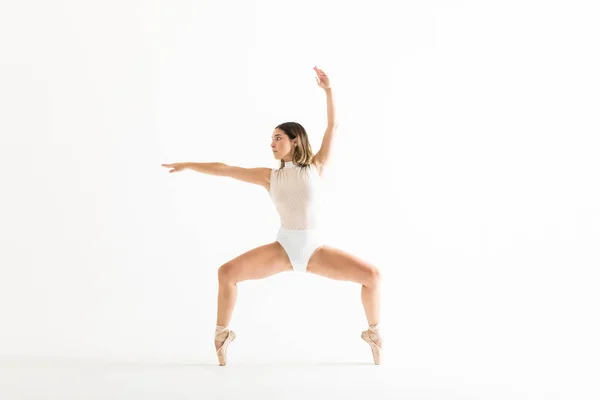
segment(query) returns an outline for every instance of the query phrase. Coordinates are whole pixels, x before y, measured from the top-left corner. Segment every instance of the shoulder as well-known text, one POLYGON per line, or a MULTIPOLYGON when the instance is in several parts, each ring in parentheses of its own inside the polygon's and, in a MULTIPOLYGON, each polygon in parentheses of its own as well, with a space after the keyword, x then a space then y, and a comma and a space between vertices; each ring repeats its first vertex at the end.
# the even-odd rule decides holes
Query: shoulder
POLYGON ((280 171, 280 168, 263 168, 265 177, 266 179, 265 184, 262 185, 266 190, 270 192, 271 188, 271 183, 275 174, 279 171, 280 171))
POLYGON ((253 173, 254 174, 261 177, 268 181, 273 170, 274 169, 263 167, 259 167, 255 168, 250 169, 253 173))
POLYGON ((262 167, 250 168, 235 166, 231 166, 225 164, 225 166, 220 170, 219 175, 228 176, 242 181, 259 185, 268 188, 270 183, 272 172, 271 168, 262 167))
POLYGON ((254 183, 264 187, 268 187, 271 177, 272 169, 264 167, 257 167, 253 168, 241 168, 244 172, 239 173, 247 175, 242 179, 252 183, 254 183))

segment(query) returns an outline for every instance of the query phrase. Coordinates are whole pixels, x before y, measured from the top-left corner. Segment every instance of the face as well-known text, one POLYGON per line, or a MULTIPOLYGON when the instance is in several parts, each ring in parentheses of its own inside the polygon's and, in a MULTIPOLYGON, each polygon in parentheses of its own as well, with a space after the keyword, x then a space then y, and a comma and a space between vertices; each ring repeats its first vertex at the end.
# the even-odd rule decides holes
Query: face
POLYGON ((294 148, 295 140, 291 140, 283 131, 279 129, 275 129, 272 135, 272 139, 271 148, 273 152, 274 157, 279 160, 283 159, 286 161, 291 161, 293 153, 294 148))

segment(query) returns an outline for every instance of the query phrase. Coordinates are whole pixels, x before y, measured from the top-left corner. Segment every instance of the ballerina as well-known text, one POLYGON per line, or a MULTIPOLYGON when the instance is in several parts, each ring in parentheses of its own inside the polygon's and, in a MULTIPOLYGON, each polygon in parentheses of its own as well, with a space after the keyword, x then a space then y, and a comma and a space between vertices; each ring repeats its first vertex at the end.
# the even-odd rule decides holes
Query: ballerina
POLYGON ((308 272, 336 280, 352 281, 362 285, 361 298, 369 328, 361 333, 361 338, 370 345, 374 362, 379 366, 381 358, 382 340, 379 330, 381 274, 377 267, 344 251, 327 245, 321 236, 318 224, 320 211, 318 206, 321 194, 321 177, 328 162, 332 141, 337 129, 333 96, 329 76, 315 66, 316 82, 326 95, 328 124, 319 150, 314 157, 305 128, 295 122, 286 122, 276 126, 272 134, 271 147, 275 159, 280 161, 280 168, 243 168, 218 162, 204 163, 191 162, 162 164, 163 167, 171 168, 170 173, 182 171, 186 169, 208 174, 228 177, 262 186, 269 192, 280 217, 281 225, 274 241, 245 252, 220 266, 218 272, 219 287, 216 326, 214 339, 219 365, 224 366, 227 362, 227 348, 237 335, 228 328, 237 298, 237 283, 248 280, 262 279, 284 271, 308 272))

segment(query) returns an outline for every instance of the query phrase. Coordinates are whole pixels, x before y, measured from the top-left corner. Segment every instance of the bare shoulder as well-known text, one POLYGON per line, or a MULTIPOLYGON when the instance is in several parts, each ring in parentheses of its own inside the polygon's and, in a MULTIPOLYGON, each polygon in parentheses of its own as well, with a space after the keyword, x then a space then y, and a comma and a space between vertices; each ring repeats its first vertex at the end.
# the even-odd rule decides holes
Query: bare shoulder
POLYGON ((232 178, 262 186, 268 189, 270 182, 270 178, 272 169, 264 167, 250 168, 241 167, 235 166, 228 166, 226 174, 232 178))
POLYGON ((270 182, 272 170, 271 168, 262 167, 259 167, 255 168, 251 168, 251 169, 256 176, 257 181, 259 185, 260 185, 266 188, 265 189, 269 190, 270 186, 270 182))

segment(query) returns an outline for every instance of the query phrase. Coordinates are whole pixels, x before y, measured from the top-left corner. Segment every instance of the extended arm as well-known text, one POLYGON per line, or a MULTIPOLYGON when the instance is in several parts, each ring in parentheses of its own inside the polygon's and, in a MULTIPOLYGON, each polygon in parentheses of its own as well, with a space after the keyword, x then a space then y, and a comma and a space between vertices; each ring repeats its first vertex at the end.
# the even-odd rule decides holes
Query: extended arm
POLYGON ((324 165, 326 164, 329 158, 332 144, 333 138, 337 129, 337 124, 334 100, 331 86, 330 85, 328 76, 321 70, 315 67, 318 77, 317 82, 321 88, 323 88, 326 94, 327 110, 327 127, 323 137, 322 144, 320 149, 315 156, 314 159, 315 164, 322 170, 324 165))
POLYGON ((185 163, 167 164, 163 164, 164 167, 174 168, 173 172, 186 169, 217 176, 224 176, 229 177, 246 182, 256 184, 268 188, 270 181, 270 175, 271 169, 267 168, 246 168, 228 165, 224 163, 218 162, 198 163, 200 162, 183 162, 185 163))

